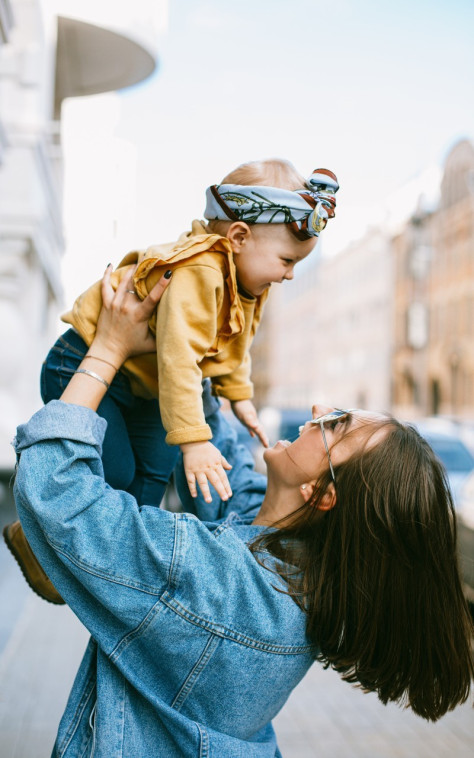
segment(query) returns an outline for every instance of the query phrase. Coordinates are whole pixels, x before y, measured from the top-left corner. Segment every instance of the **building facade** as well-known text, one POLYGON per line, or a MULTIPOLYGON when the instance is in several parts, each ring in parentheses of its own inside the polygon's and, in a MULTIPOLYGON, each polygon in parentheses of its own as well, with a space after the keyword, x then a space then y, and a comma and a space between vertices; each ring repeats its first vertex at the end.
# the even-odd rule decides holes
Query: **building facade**
POLYGON ((438 207, 430 212, 416 211, 393 241, 395 268, 394 318, 395 328, 393 363, 393 405, 395 413, 410 418, 439 414, 474 420, 474 146, 469 140, 462 140, 453 147, 446 159, 438 207))
POLYGON ((64 250, 62 198, 61 104, 65 98, 107 91, 134 84, 149 75, 157 65, 155 19, 166 6, 166 1, 138 0, 125 12, 108 4, 79 0, 0 0, 0 336, 1 350, 0 391, 0 470, 10 470, 14 462, 10 443, 17 425, 39 407, 39 376, 41 363, 56 331, 57 312, 62 305, 61 259, 64 250))
POLYGON ((315 254, 300 265, 294 281, 287 283, 272 293, 264 324, 254 351, 256 394, 260 406, 267 405, 279 408, 309 408, 314 401, 344 407, 362 407, 375 410, 387 410, 390 405, 390 382, 392 298, 392 259, 389 241, 381 229, 370 229, 365 236, 333 257, 325 258, 315 254), (261 369, 263 350, 266 354, 267 373, 261 369))

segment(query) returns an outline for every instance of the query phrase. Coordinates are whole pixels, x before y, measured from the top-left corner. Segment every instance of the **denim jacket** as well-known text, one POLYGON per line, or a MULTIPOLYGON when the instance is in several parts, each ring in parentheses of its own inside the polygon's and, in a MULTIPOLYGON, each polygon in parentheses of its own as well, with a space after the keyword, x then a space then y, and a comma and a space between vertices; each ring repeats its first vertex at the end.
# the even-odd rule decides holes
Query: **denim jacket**
POLYGON ((192 758, 274 758, 280 756, 271 722, 312 663, 315 652, 305 634, 306 617, 291 598, 281 591, 281 580, 259 564, 247 545, 263 528, 251 524, 263 496, 264 478, 254 472, 243 448, 235 447, 235 435, 219 412, 214 414, 214 440, 234 464, 231 479, 234 494, 229 504, 215 500, 211 506, 188 498, 189 513, 173 513, 149 506, 139 507, 130 494, 112 489, 104 482, 100 454, 106 422, 89 409, 53 400, 18 429, 14 444, 19 458, 15 488, 17 506, 24 530, 35 552, 59 592, 92 635, 75 680, 59 729, 52 756, 108 758, 192 758), (213 523, 198 518, 215 516, 213 523))

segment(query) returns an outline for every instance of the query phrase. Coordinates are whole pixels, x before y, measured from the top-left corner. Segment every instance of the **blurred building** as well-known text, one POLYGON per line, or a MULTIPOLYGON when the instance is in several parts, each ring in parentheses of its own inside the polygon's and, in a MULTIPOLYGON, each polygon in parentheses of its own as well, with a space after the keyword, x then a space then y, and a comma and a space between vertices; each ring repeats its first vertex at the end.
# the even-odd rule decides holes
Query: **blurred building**
POLYGON ((395 282, 394 307, 393 404, 395 413, 412 418, 425 415, 440 414, 474 418, 474 146, 466 139, 453 146, 445 162, 439 205, 433 210, 418 208, 393 241, 396 277, 395 282))
POLYGON ((123 2, 103 3, 87 0, 0 0, 0 330, 1 350, 0 393, 0 469, 10 469, 14 461, 10 443, 17 425, 39 406, 39 377, 41 362, 55 335, 58 309, 62 306, 61 259, 64 250, 62 196, 61 104, 67 98, 104 92, 135 84, 153 72, 157 59, 157 29, 166 14, 167 0, 137 0, 132 4, 123 2))
POLYGON ((392 260, 389 240, 381 229, 369 229, 364 237, 329 259, 316 255, 302 263, 294 280, 273 291, 253 352, 254 376, 258 404, 284 408, 305 408, 317 401, 344 407, 361 407, 377 410, 387 410, 390 406, 390 368, 392 345, 392 260), (267 367, 266 375, 262 368, 265 358, 267 367))

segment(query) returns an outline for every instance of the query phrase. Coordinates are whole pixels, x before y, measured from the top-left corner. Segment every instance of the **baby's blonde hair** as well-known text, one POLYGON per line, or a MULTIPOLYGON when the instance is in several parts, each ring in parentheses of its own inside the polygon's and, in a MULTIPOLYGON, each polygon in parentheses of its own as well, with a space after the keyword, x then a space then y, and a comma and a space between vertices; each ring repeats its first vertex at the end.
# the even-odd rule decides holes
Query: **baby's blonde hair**
MULTIPOLYGON (((275 158, 248 162, 240 165, 224 177, 221 184, 231 184, 247 186, 270 186, 293 191, 306 188, 306 180, 295 168, 291 162, 283 159, 275 158)), ((208 226, 211 231, 225 236, 225 232, 232 222, 224 220, 212 220, 208 222, 208 226)))
POLYGON ((268 186, 276 187, 292 191, 305 188, 306 186, 306 181, 303 176, 298 173, 293 165, 289 161, 277 158, 264 160, 248 162, 241 165, 224 177, 221 184, 253 185, 268 186))

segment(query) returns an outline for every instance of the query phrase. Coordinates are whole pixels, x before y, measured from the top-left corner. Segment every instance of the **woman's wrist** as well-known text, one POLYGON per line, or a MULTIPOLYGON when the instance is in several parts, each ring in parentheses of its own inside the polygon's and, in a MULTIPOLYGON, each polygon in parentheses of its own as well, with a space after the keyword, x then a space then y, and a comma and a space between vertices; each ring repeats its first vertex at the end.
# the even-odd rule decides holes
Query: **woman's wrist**
POLYGON ((115 366, 115 364, 110 361, 105 359, 106 358, 95 356, 88 352, 84 357, 83 360, 89 359, 97 361, 101 363, 104 363, 111 367, 116 371, 114 372, 118 372, 119 368, 115 366))
POLYGON ((108 364, 115 369, 116 373, 117 372, 129 356, 124 351, 124 350, 115 345, 109 340, 106 342, 97 335, 92 342, 84 358, 90 360, 96 359, 95 360, 104 364, 108 364))
POLYGON ((64 391, 60 399, 66 403, 81 405, 96 410, 106 394, 118 371, 121 361, 115 352, 102 350, 97 344, 93 343, 81 362, 64 391))
POLYGON ((83 373, 84 372, 89 372, 95 374, 104 382, 109 386, 115 377, 119 369, 111 362, 103 358, 87 353, 84 357, 77 370, 83 373))

